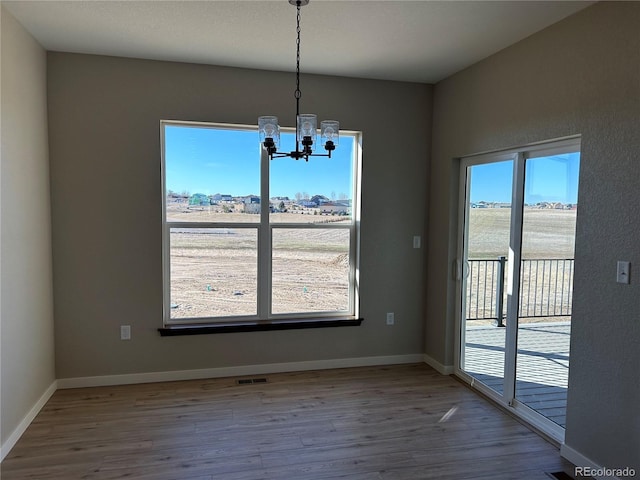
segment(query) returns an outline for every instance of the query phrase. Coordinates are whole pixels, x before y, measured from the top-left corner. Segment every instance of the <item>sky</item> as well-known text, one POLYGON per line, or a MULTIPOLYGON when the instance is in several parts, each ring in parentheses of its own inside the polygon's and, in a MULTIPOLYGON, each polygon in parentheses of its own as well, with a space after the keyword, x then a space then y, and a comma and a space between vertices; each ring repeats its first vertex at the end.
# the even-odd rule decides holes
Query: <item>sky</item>
MULTIPOLYGON (((165 125, 165 168, 167 183, 166 188, 178 193, 227 194, 234 196, 260 195, 260 144, 257 130, 232 130, 199 126, 165 125)), ((313 157, 307 162, 286 157, 270 161, 270 197, 283 197, 296 198, 296 194, 323 195, 330 199, 352 198, 352 160, 355 142, 353 137, 341 135, 340 143, 330 159, 326 157, 313 157)), ((577 203, 579 152, 528 159, 525 177, 525 203, 530 204, 545 202, 577 203)), ((505 161, 472 166, 471 202, 476 203, 481 201, 511 203, 511 184, 513 161, 505 161)), ((295 134, 282 132, 280 151, 290 151, 295 149, 295 134)), ((321 145, 317 145, 318 151, 325 152, 321 145)))
MULTIPOLYGON (((219 193, 235 196, 260 195, 260 144, 257 130, 232 130, 194 126, 165 125, 165 170, 167 191, 210 194, 219 193)), ((287 157, 271 160, 270 165, 270 197, 284 197, 295 198, 296 193, 307 193, 310 197, 319 194, 331 199, 352 198, 352 161, 355 139, 341 134, 340 143, 330 158, 324 157, 311 157, 308 162, 287 157)), ((291 151, 295 149, 295 133, 282 133, 280 151, 291 151)), ((317 135, 317 154, 325 152, 317 135)))
MULTIPOLYGON (((528 159, 526 163, 525 178, 525 204, 535 204, 539 202, 559 202, 567 204, 577 204, 579 163, 579 152, 566 154, 528 159)), ((511 184, 513 172, 513 161, 508 161, 471 166, 471 203, 477 203, 483 201, 490 202, 511 203, 511 184)))

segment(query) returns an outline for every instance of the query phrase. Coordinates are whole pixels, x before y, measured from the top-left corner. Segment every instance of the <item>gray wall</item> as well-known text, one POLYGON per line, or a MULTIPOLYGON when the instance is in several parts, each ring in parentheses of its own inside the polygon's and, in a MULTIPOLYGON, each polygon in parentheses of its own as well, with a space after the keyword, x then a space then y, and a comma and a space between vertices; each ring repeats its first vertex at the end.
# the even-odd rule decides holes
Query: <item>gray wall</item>
POLYGON ((161 216, 159 120, 170 119, 255 124, 259 114, 278 113, 284 126, 293 124, 295 78, 293 74, 63 53, 48 53, 48 86, 53 233, 56 352, 56 377, 63 378, 391 355, 421 354, 423 350, 424 249, 412 249, 412 236, 424 234, 429 150, 431 87, 426 85, 312 76, 302 76, 303 110, 314 111, 321 118, 338 118, 343 128, 364 131, 361 286, 362 326, 356 327, 161 338, 156 330, 162 323, 161 216), (132 341, 119 341, 120 324, 132 325, 132 341), (396 313, 396 326, 385 326, 385 315, 389 310, 396 313))
POLYGON ((576 245, 575 283, 566 444, 601 465, 612 467, 630 466, 640 470, 640 353, 640 243, 639 189, 640 167, 640 3, 603 2, 593 6, 439 83, 434 92, 433 143, 429 199, 429 231, 442 233, 429 236, 427 292, 426 353, 445 365, 453 365, 454 349, 455 286, 450 269, 456 253, 458 168, 454 158, 467 154, 520 145, 575 134, 582 134, 581 170, 576 245), (634 267, 631 285, 615 284, 616 260, 630 260, 634 267))
POLYGON ((54 369, 54 351, 49 180, 46 108, 46 53, 10 14, 2 6, 1 23, 1 126, 1 184, 0 191, 1 247, 0 338, 1 441, 3 445, 36 403, 55 380, 54 369))

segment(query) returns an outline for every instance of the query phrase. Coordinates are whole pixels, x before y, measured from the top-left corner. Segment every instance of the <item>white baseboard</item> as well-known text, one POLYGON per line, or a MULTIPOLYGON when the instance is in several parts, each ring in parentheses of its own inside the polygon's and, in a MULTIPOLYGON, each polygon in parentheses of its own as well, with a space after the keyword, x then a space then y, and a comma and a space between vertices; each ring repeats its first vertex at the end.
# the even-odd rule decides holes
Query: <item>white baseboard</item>
POLYGON ((562 443, 560 450, 561 456, 577 467, 587 467, 590 471, 590 476, 597 480, 619 480, 618 477, 610 475, 598 475, 593 473, 599 471, 606 474, 608 470, 598 465, 574 449, 562 443))
POLYGON ((14 430, 4 443, 0 446, 0 461, 2 461, 15 445, 31 423, 43 407, 58 388, 57 381, 54 381, 47 389, 25 416, 18 426, 14 430))
POLYGON ((454 367, 450 365, 444 365, 434 359, 428 355, 424 353, 422 361, 430 366, 443 375, 452 375, 454 372, 454 367))
POLYGON ((281 363, 200 369, 159 372, 136 373, 130 374, 66 378, 58 379, 58 388, 63 389, 85 387, 121 385, 143 383, 225 377, 257 375, 274 373, 356 367, 416 363, 423 362, 423 354, 408 354, 404 355, 365 357, 281 363))

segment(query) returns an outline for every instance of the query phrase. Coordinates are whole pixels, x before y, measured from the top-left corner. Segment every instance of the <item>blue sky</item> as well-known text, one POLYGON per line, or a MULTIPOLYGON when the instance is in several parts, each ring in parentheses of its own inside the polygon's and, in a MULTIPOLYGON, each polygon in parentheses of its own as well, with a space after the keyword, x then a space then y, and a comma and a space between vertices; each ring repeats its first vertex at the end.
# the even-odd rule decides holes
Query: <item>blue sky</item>
MULTIPOLYGON (((217 193, 236 195, 260 194, 260 145, 257 131, 235 130, 167 125, 165 129, 165 168, 167 183, 166 188, 175 192, 203 193, 209 195, 217 193)), ((319 194, 332 198, 351 198, 352 181, 351 166, 354 144, 353 138, 340 135, 340 144, 332 154, 332 158, 322 157, 313 157, 307 162, 286 157, 270 161, 270 197, 281 196, 295 197, 296 193, 307 193, 311 196, 319 194)), ((290 151, 295 149, 295 135, 282 133, 280 150, 290 151)), ((324 151, 321 145, 317 145, 319 153, 324 151)))
MULTIPOLYGON (((530 204, 541 202, 560 202, 568 204, 577 203, 579 163, 579 152, 531 159, 527 160, 525 176, 525 203, 530 204)), ((511 183, 513 171, 513 161, 507 161, 473 166, 472 173, 471 202, 476 203, 481 201, 511 203, 511 183)))
MULTIPOLYGON (((190 126, 166 125, 165 129, 167 189, 175 192, 202 193, 208 195, 219 193, 237 196, 253 194, 260 195, 260 146, 257 130, 230 130, 190 126)), ((352 183, 351 166, 354 144, 353 137, 341 136, 340 144, 329 159, 325 157, 313 157, 307 162, 286 157, 272 160, 270 164, 270 197, 278 196, 295 198, 296 193, 305 193, 311 196, 318 194, 331 198, 352 198, 352 183)), ((552 202, 577 203, 579 156, 578 152, 528 160, 525 187, 525 203, 552 202)), ((511 203, 511 182, 513 162, 508 161, 472 166, 472 177, 471 201, 475 203, 481 201, 511 203)), ((295 135, 291 133, 282 133, 280 151, 292 151, 295 147, 295 135)), ((319 150, 324 151, 319 144, 319 150)))

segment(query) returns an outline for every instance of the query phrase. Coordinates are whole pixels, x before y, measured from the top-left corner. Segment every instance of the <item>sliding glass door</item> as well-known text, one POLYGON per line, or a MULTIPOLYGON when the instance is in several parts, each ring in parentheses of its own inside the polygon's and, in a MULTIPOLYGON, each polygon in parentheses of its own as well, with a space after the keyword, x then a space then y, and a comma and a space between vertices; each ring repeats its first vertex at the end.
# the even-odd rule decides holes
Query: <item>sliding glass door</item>
POLYGON ((465 248, 463 268, 465 273, 464 284, 464 307, 462 319, 462 351, 461 359, 466 372, 500 394, 504 391, 505 341, 504 317, 506 294, 504 288, 505 269, 509 248, 511 217, 511 201, 513 166, 513 159, 498 159, 493 162, 468 165, 465 178, 466 200, 465 248))
POLYGON ((542 151, 541 156, 535 156, 535 152, 526 158, 524 182, 524 207, 522 213, 522 232, 520 272, 515 395, 518 400, 564 428, 568 380, 571 315, 571 306, 573 287, 574 253, 579 161, 579 151, 555 154, 542 151))
POLYGON ((523 416, 556 437, 563 436, 568 380, 570 333, 574 262, 573 258, 579 165, 579 140, 573 139, 495 154, 464 158, 461 162, 461 216, 460 256, 458 373, 491 397, 515 409, 523 416))

